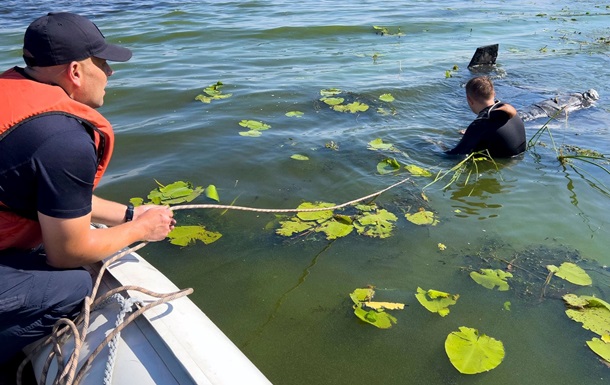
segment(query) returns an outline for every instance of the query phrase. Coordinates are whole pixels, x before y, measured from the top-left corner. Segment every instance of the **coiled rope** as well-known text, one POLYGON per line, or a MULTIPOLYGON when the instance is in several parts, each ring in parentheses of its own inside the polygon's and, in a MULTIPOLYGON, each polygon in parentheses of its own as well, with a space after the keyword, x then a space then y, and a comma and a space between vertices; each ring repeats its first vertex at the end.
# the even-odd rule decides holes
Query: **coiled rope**
MULTIPOLYGON (((49 369, 54 359, 57 363, 57 373, 52 385, 78 385, 97 356, 110 342, 117 339, 121 331, 143 313, 156 306, 193 293, 193 288, 184 289, 171 293, 163 294, 150 291, 141 287, 129 285, 118 287, 107 292, 98 298, 97 295, 104 273, 111 264, 124 256, 136 252, 149 243, 145 241, 135 246, 121 251, 108 258, 102 265, 98 273, 90 296, 85 297, 80 314, 74 321, 66 318, 57 321, 50 336, 41 342, 24 360, 20 365, 17 372, 17 384, 22 385, 23 370, 28 362, 32 360, 45 346, 52 345, 52 349, 45 362, 39 383, 46 384, 49 369), (89 326, 91 311, 102 305, 116 294, 128 291, 136 291, 158 299, 143 306, 137 303, 138 309, 119 323, 117 319, 116 326, 87 358, 77 373, 81 348, 86 338, 89 326), (71 336, 74 340, 74 348, 66 362, 61 348, 71 336)), ((267 209, 238 206, 214 204, 196 204, 172 206, 171 210, 198 209, 224 209, 270 213, 310 212, 336 210, 377 196, 410 180, 406 178, 381 190, 363 197, 331 207, 315 208, 267 209)), ((106 373, 105 378, 111 378, 111 373, 106 373)), ((109 367, 114 364, 109 362, 109 367)))

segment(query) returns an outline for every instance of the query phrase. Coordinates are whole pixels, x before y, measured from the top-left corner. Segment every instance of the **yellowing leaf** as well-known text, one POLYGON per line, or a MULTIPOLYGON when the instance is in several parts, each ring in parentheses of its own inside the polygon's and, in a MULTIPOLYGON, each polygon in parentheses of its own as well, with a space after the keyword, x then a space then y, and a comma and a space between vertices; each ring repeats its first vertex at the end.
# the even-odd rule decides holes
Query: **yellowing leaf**
POLYGON ((442 250, 446 250, 446 245, 445 245, 442 243, 438 243, 438 245, 437 245, 439 250, 444 251, 442 250))
POLYGON ((377 302, 365 301, 367 302, 362 302, 363 305, 372 309, 378 310, 382 309, 393 310, 403 310, 405 305, 403 303, 383 302, 377 302))
POLYGON ((327 89, 322 89, 319 93, 323 96, 331 96, 339 94, 343 92, 342 90, 335 88, 331 88, 327 89))
POLYGON ((262 122, 258 121, 250 120, 241 120, 239 123, 240 126, 248 128, 251 130, 259 130, 257 131, 266 130, 272 127, 271 126, 262 122))
POLYGON ((417 225, 429 225, 436 226, 439 222, 435 217, 434 212, 428 211, 422 209, 416 213, 410 214, 408 212, 405 216, 408 221, 417 225))
POLYGON ((309 160, 309 158, 307 156, 299 154, 295 154, 290 157, 295 160, 304 161, 309 160))
POLYGON ((239 132, 240 137, 241 136, 252 137, 259 137, 263 134, 260 131, 256 130, 252 130, 248 131, 243 131, 239 132))
POLYGON ((566 305, 574 307, 576 308, 566 309, 566 315, 574 321, 582 323, 582 327, 595 333, 600 336, 609 335, 610 333, 610 304, 598 298, 590 296, 583 296, 577 297, 573 295, 567 295, 563 297, 566 302, 566 305))
POLYGON ((510 273, 497 269, 496 270, 490 269, 480 269, 481 273, 477 272, 471 272, 470 276, 474 281, 483 286, 489 289, 493 289, 497 286, 499 291, 506 291, 510 288, 506 280, 514 276, 510 273))
POLYGON ((574 284, 582 286, 588 286, 592 284, 592 280, 588 274, 581 268, 577 265, 573 263, 569 262, 564 262, 558 268, 553 265, 546 266, 548 270, 554 272, 555 276, 562 278, 574 284))
POLYGON ((452 364, 460 373, 467 374, 475 374, 485 372, 496 368, 502 361, 505 355, 504 347, 502 342, 483 334, 479 335, 478 330, 462 326, 459 331, 455 331, 449 334, 445 342, 445 350, 452 364))

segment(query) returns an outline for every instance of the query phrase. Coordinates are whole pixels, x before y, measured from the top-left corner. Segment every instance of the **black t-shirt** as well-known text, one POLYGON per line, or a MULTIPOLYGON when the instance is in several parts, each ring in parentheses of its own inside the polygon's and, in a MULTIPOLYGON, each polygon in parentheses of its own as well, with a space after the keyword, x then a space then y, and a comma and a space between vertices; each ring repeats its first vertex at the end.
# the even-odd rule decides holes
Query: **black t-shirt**
POLYGON ((446 152, 448 154, 466 154, 487 149, 492 157, 510 157, 524 152, 526 148, 526 140, 524 124, 512 106, 500 102, 486 108, 478 114, 477 118, 469 125, 460 141, 455 148, 446 152))
POLYGON ((31 219, 37 219, 37 212, 56 218, 78 218, 91 212, 93 183, 96 171, 97 157, 94 141, 86 129, 77 119, 60 114, 54 114, 37 117, 22 124, 0 141, 0 201, 19 214, 31 219))

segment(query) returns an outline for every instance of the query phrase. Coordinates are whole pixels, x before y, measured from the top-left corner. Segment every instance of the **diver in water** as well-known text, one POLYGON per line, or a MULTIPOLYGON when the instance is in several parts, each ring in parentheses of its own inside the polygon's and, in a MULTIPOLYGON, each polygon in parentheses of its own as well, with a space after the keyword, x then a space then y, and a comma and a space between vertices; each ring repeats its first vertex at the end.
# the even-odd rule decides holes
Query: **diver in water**
POLYGON ((510 157, 524 152, 526 148, 526 140, 524 124, 516 109, 512 105, 501 102, 495 99, 495 92, 493 84, 489 77, 484 76, 473 78, 466 83, 466 95, 467 101, 472 111, 477 114, 477 118, 467 127, 459 143, 452 149, 445 152, 450 155, 467 154, 479 151, 488 150, 490 157, 510 157))

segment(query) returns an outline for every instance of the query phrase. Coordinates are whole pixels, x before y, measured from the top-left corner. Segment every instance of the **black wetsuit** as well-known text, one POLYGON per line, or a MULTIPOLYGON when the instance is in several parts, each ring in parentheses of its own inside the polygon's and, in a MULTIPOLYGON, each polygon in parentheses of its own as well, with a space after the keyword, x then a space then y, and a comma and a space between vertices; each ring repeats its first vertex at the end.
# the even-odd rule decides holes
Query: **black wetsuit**
POLYGON ((479 151, 488 150, 491 157, 510 157, 524 152, 526 148, 526 140, 524 124, 513 106, 499 102, 496 103, 482 110, 477 117, 468 127, 462 138, 455 148, 445 152, 452 155, 459 154, 468 154, 479 151))

